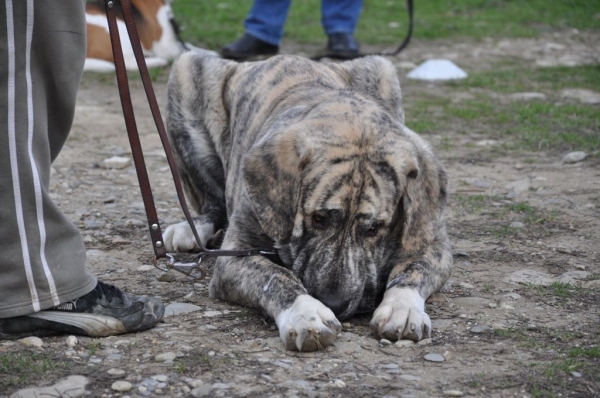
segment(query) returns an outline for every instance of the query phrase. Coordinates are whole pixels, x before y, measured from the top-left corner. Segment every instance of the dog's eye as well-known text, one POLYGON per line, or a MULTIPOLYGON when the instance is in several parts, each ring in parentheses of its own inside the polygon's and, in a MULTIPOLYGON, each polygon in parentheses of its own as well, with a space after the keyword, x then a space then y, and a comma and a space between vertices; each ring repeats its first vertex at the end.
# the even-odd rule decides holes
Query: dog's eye
POLYGON ((381 225, 375 224, 365 231, 365 236, 369 237, 373 237, 377 235, 378 232, 381 225))
POLYGON ((312 227, 316 229, 325 229, 329 227, 330 221, 329 217, 325 215, 321 214, 313 214, 312 217, 312 227))

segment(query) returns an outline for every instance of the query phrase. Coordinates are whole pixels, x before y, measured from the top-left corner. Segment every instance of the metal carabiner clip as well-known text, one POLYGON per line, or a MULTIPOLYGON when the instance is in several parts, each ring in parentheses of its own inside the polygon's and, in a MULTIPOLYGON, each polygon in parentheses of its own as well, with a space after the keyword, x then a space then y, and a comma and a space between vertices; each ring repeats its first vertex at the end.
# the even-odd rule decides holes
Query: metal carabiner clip
POLYGON ((200 256, 196 257, 197 261, 193 262, 184 262, 176 261, 175 257, 171 254, 167 253, 168 260, 165 268, 161 267, 158 262, 159 260, 155 257, 153 261, 155 267, 164 272, 168 272, 171 268, 172 269, 178 272, 182 273, 187 276, 193 278, 194 282, 198 281, 206 277, 206 269, 202 263, 202 257, 200 256))

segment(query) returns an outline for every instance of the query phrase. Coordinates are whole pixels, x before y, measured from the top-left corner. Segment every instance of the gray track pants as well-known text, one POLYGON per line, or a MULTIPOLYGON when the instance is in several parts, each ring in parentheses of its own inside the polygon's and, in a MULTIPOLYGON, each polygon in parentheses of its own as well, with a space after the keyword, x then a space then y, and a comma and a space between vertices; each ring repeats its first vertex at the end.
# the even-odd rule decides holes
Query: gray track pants
POLYGON ((50 163, 56 158, 67 137, 72 124, 77 90, 79 86, 85 57, 86 31, 83 0, 0 0, 0 52, 0 319, 36 312, 79 297, 91 291, 96 286, 96 278, 87 271, 84 244, 77 229, 49 198, 50 163))

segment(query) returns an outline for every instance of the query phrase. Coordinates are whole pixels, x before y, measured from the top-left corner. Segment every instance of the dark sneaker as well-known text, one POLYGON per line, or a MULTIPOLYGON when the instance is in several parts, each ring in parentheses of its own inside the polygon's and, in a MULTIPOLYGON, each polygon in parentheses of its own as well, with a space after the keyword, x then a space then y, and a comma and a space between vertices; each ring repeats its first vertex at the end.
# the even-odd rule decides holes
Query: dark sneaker
POLYGON ((36 336, 41 337, 62 334, 74 334, 95 337, 101 337, 145 330, 153 327, 162 319, 164 312, 164 305, 160 299, 138 296, 126 293, 111 285, 98 281, 96 288, 91 292, 73 301, 64 303, 50 309, 29 315, 11 318, 0 319, 0 339, 16 339, 29 336, 36 336))
POLYGON ((348 33, 333 33, 328 36, 327 56, 332 58, 347 59, 351 59, 356 58, 360 56, 359 51, 359 46, 352 34, 348 33))
POLYGON ((236 41, 225 46, 221 50, 221 57, 236 60, 242 60, 257 56, 266 56, 275 55, 279 52, 279 47, 263 41, 248 34, 246 34, 236 41))

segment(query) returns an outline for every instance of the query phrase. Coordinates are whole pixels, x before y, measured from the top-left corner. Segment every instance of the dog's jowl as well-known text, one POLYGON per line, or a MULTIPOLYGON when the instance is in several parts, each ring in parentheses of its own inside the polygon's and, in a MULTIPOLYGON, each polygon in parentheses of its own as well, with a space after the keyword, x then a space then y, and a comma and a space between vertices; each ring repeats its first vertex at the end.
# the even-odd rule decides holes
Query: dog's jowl
MULTIPOLYGON (((425 310, 425 300, 443 285, 450 274, 452 258, 443 218, 447 184, 446 172, 424 140, 405 126, 400 87, 395 67, 382 57, 370 57, 338 64, 317 63, 296 56, 278 56, 262 62, 238 63, 199 53, 185 53, 174 65, 168 88, 168 129, 189 199, 199 215, 195 220, 204 243, 218 231, 226 228, 222 249, 275 248, 277 256, 222 257, 217 260, 210 285, 210 296, 249 307, 261 308, 276 321, 282 340, 288 349, 306 351, 321 349, 333 343, 341 329, 340 321, 357 313, 374 312, 371 324, 379 336, 392 340, 405 338, 417 341, 430 336, 431 322, 425 310)), ((193 250, 195 243, 188 226, 184 223, 171 226, 164 233, 168 250, 193 250)))

